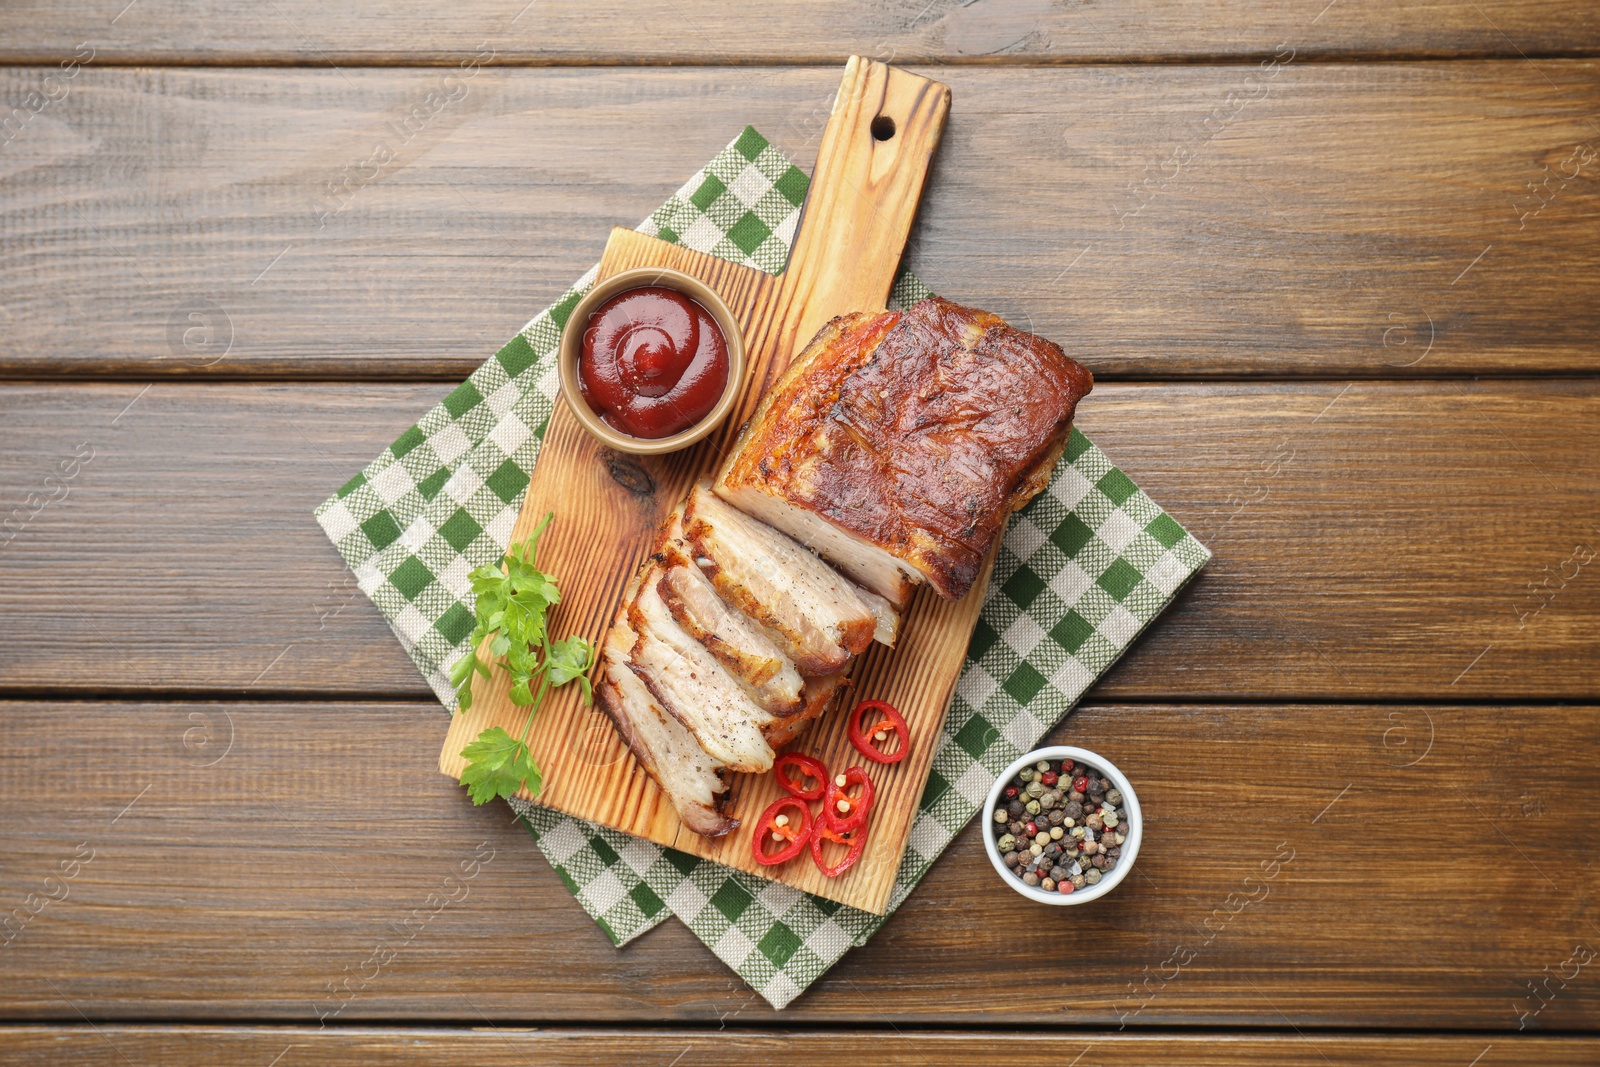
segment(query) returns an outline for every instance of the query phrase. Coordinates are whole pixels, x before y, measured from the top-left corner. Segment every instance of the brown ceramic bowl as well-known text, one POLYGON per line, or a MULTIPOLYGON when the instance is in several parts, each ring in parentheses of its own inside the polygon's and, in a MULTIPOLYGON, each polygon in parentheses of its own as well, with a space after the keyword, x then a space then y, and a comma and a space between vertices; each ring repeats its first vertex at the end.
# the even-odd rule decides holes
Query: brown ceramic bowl
POLYGON ((680 450, 706 437, 727 418, 740 397, 747 362, 741 329, 726 305, 714 290, 694 277, 669 268, 643 267, 619 272, 596 284, 575 306, 561 334, 558 357, 561 391, 569 409, 588 432, 603 443, 622 452, 639 455, 658 455, 680 450), (624 291, 649 286, 670 288, 694 300, 714 318, 726 341, 729 360, 729 380, 717 405, 696 424, 667 438, 636 438, 610 427, 586 404, 580 389, 577 370, 584 332, 592 314, 605 302, 624 291))

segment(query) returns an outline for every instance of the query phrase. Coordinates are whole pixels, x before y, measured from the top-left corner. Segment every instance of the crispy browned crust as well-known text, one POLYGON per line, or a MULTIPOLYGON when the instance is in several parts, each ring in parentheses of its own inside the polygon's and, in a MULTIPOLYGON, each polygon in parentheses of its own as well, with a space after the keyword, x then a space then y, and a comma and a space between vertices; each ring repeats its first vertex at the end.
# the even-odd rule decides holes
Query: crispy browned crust
POLYGON ((787 718, 779 720, 763 730, 769 745, 777 749, 789 743, 806 731, 812 723, 832 706, 840 692, 850 684, 845 674, 841 672, 827 676, 807 679, 803 692, 804 702, 800 712, 787 718))
POLYGON ((904 314, 846 315, 827 324, 759 408, 719 478, 720 485, 769 493, 912 565, 947 599, 958 599, 970 589, 1006 519, 1044 487, 1066 443, 1077 402, 1092 389, 1092 375, 1050 341, 1012 328, 992 314, 931 297, 904 314))
POLYGON ((845 358, 854 353, 862 362, 900 319, 900 312, 865 313, 857 312, 840 315, 824 324, 786 370, 777 383, 766 392, 750 420, 745 425, 717 481, 732 479, 743 483, 759 475, 759 464, 767 450, 783 442, 783 434, 775 432, 786 424, 786 412, 797 406, 808 411, 819 406, 827 397, 830 383, 854 367, 856 359, 845 358), (822 364, 813 368, 824 355, 830 357, 822 363, 834 365, 836 373, 826 373, 822 364))

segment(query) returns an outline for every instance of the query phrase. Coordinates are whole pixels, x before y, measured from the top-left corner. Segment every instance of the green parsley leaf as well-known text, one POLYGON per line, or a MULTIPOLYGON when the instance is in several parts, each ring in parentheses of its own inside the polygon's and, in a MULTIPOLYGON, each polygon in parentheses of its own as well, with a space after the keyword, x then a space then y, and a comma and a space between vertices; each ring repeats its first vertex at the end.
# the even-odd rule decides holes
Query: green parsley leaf
POLYGON ((536 794, 542 790, 542 779, 526 743, 511 737, 503 728, 495 727, 483 732, 463 749, 462 755, 469 761, 460 778, 475 805, 481 805, 497 797, 511 797, 517 795, 525 782, 532 793, 536 794))
POLYGON ((550 643, 545 620, 549 608, 560 603, 560 591, 553 577, 534 566, 538 540, 554 517, 548 513, 525 541, 512 544, 498 564, 478 567, 468 575, 475 599, 475 624, 466 654, 449 669, 461 712, 471 708, 474 676, 492 677, 490 667, 477 654, 486 643, 490 658, 504 660, 510 681, 510 696, 514 704, 530 708, 519 739, 498 727, 485 731, 460 753, 467 762, 460 779, 477 805, 499 796, 515 796, 525 782, 535 795, 542 789, 542 778, 526 743, 535 713, 548 689, 577 680, 586 702, 592 702, 592 687, 587 675, 594 662, 594 644, 578 635, 550 643))
POLYGON ((543 671, 544 667, 535 651, 525 646, 513 649, 507 657, 507 667, 512 683, 510 693, 513 703, 523 707, 535 703, 532 688, 534 682, 543 671))
POLYGON ((580 635, 572 635, 563 640, 550 643, 546 649, 546 662, 551 686, 559 686, 574 680, 578 681, 587 703, 592 703, 592 687, 587 675, 594 662, 593 644, 580 635))
POLYGON ((537 647, 543 644, 545 639, 545 621, 546 603, 536 597, 524 597, 519 594, 508 601, 504 612, 501 632, 506 636, 508 643, 537 647))

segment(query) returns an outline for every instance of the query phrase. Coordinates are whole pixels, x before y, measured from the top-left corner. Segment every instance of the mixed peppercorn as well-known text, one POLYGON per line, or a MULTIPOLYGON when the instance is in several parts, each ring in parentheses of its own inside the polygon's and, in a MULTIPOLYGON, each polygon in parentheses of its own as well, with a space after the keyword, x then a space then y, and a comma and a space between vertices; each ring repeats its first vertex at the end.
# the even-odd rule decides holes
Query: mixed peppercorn
POLYGON ((1119 863, 1128 828, 1122 794, 1096 769, 1067 760, 1041 760, 1020 770, 1002 791, 998 804, 991 814, 990 827, 1007 868, 1026 885, 1047 891, 1068 894, 1097 883, 1119 863))

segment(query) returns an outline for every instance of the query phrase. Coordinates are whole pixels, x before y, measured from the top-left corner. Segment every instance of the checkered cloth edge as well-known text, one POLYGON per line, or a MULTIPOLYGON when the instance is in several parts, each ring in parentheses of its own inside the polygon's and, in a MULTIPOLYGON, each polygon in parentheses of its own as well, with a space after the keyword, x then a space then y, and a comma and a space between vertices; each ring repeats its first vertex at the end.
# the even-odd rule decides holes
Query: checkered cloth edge
MULTIPOLYGON (((996 773, 1050 729, 1210 557, 1209 553, 1076 430, 1051 484, 1010 523, 894 888, 890 910, 896 909, 980 804, 996 773)), ((554 354, 561 326, 594 277, 593 269, 316 511, 318 520, 444 704, 454 705, 447 667, 464 652, 473 621, 467 573, 499 558, 511 534, 557 393, 554 354)), ((885 919, 524 802, 513 802, 540 848, 580 903, 618 946, 675 914, 774 1007, 782 1008, 852 947, 866 943, 885 919)), ((753 128, 748 128, 638 227, 644 233, 765 270, 781 270, 798 221, 808 178, 753 128)), ((906 307, 929 292, 916 278, 903 273, 894 286, 893 303, 906 307)))

